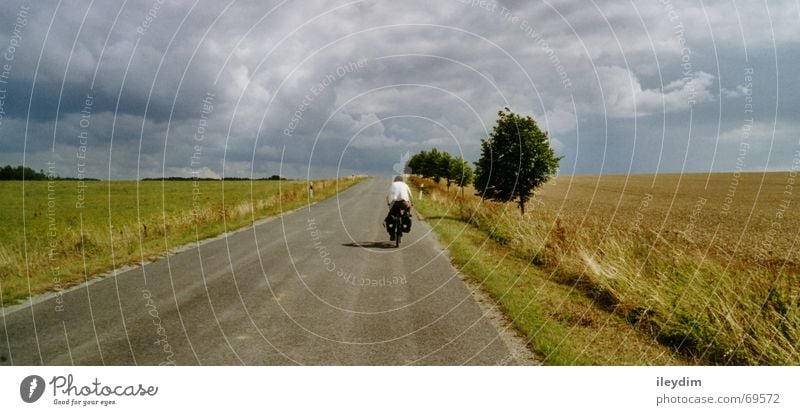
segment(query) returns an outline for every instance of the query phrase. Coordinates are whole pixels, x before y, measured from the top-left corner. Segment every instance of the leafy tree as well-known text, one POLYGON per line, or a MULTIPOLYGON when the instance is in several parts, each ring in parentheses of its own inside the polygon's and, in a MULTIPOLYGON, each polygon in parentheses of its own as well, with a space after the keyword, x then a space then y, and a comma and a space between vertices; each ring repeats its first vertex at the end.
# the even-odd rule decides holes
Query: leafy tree
POLYGON ((443 176, 446 177, 446 174, 442 174, 444 169, 442 168, 443 160, 443 154, 434 147, 428 154, 427 158, 423 160, 425 160, 423 173, 425 177, 430 177, 438 184, 443 176))
POLYGON ((550 145, 547 132, 541 131, 532 117, 515 114, 510 109, 506 108, 498 112, 498 119, 489 138, 481 140, 481 157, 476 164, 475 187, 481 197, 499 201, 517 201, 523 216, 525 211, 525 205, 536 189, 549 180, 557 171, 559 162, 562 157, 557 157, 550 145))
POLYGON ((454 177, 451 174, 451 165, 454 159, 449 153, 445 152, 440 152, 438 158, 434 162, 434 166, 435 172, 434 179, 437 177, 445 179, 447 187, 449 188, 454 177))
POLYGON ((435 148, 429 151, 422 151, 412 156, 409 160, 407 164, 412 173, 427 178, 431 178, 438 183, 443 178, 448 177, 450 155, 445 152, 441 152, 435 148))
POLYGON ((449 168, 449 178, 462 188, 471 184, 474 179, 474 173, 468 162, 460 157, 456 157, 451 160, 449 168))
POLYGON ((424 150, 420 152, 413 155, 409 160, 407 164, 408 169, 410 169, 411 173, 419 175, 423 177, 428 177, 424 174, 425 172, 425 168, 424 166, 427 161, 428 156, 428 152, 424 150))
POLYGON ((468 162, 460 157, 451 159, 449 173, 449 180, 452 180, 455 184, 461 188, 462 198, 464 191, 464 187, 470 185, 474 179, 474 173, 468 162))

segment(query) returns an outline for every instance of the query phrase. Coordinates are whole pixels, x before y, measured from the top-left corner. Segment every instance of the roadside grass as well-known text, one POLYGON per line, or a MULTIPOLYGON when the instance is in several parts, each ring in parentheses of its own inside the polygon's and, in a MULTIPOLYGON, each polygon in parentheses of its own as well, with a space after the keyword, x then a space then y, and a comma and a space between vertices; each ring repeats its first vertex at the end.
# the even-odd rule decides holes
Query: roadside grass
MULTIPOLYGON (((576 288, 554 281, 552 276, 516 256, 509 249, 459 218, 456 206, 448 204, 448 200, 440 197, 436 202, 429 197, 415 201, 415 206, 433 228, 440 241, 446 248, 454 265, 469 278, 481 284, 493 298, 497 300, 508 318, 524 333, 532 348, 547 365, 668 365, 685 363, 668 348, 658 344, 655 340, 637 331, 621 317, 593 306, 593 302, 576 288)), ((430 189, 431 184, 426 184, 426 189, 430 189)))
POLYGON ((36 293, 64 289, 110 269, 160 257, 179 246, 250 225, 255 221, 319 201, 350 187, 363 179, 359 177, 354 179, 314 180, 314 197, 309 201, 306 181, 87 181, 82 192, 85 201, 82 208, 75 207, 79 196, 79 182, 71 181, 48 181, 26 181, 10 181, 0 183, 0 247, 0 306, 12 305, 36 293))
MULTIPOLYGON (((753 217, 764 233, 751 230, 747 238, 753 240, 753 248, 737 251, 744 237, 736 239, 720 230, 721 225, 696 213, 691 203, 673 204, 669 207, 691 212, 691 216, 679 216, 670 223, 660 220, 664 213, 652 206, 645 217, 641 213, 642 192, 625 202, 617 187, 605 186, 605 195, 583 192, 598 199, 599 210, 587 214, 585 200, 571 200, 562 183, 548 188, 523 219, 514 205, 481 201, 470 189, 462 200, 454 190, 415 177, 411 180, 417 187, 424 182, 428 196, 416 204, 448 246, 456 264, 497 298, 520 329, 528 335, 534 348, 547 356, 547 363, 572 364, 657 364, 666 363, 735 364, 800 364, 800 278, 795 267, 796 252, 789 249, 794 245, 774 235, 769 255, 756 255, 759 239, 763 240, 770 230, 757 215, 770 217, 775 205, 752 209, 734 204, 729 212, 743 212, 726 219, 743 222, 753 217), (623 209, 608 208, 614 202, 623 209)), ((683 190, 693 204, 700 192, 700 184, 683 190)), ((771 185, 785 181, 783 176, 773 176, 766 181, 771 185)), ((742 184, 739 198, 753 197, 742 184)), ((633 180, 635 185, 650 181, 652 176, 633 180)), ((789 217, 786 222, 790 226, 797 218, 789 217)))

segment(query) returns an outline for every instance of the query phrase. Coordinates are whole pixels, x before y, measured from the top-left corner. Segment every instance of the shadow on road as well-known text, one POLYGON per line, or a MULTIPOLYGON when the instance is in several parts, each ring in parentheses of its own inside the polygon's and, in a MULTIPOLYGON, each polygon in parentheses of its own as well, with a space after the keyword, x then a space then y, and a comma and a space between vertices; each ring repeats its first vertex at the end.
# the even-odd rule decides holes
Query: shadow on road
POLYGON ((352 242, 354 243, 341 244, 344 246, 350 247, 371 248, 387 249, 391 248, 395 248, 395 242, 352 242))

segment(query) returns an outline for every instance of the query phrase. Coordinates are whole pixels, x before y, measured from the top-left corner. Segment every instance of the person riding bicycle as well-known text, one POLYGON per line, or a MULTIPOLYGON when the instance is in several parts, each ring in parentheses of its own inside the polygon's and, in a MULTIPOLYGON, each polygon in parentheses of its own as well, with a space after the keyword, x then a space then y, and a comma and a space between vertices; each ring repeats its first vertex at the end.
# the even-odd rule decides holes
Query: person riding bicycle
POLYGON ((389 226, 389 218, 398 215, 403 215, 409 212, 413 204, 410 187, 404 182, 402 175, 399 175, 394 177, 392 184, 390 186, 386 201, 390 208, 389 214, 386 219, 387 229, 390 235, 390 240, 395 241, 395 234, 391 226, 389 226))

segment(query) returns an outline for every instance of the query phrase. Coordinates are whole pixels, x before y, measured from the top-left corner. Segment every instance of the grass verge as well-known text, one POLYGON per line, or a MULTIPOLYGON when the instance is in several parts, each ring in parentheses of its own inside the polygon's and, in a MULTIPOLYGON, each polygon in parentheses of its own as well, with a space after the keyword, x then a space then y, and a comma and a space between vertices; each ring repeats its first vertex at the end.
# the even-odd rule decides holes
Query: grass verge
MULTIPOLYGON (((554 365, 666 365, 686 363, 670 349, 637 331, 620 316, 595 307, 592 300, 575 287, 559 283, 548 273, 515 256, 510 250, 479 229, 465 222, 459 217, 458 208, 441 195, 435 200, 428 197, 415 201, 415 207, 425 217, 447 250, 454 265, 466 276, 481 284, 490 295, 497 300, 504 312, 527 338, 531 346, 543 359, 543 364, 554 365)), ((432 183, 426 183, 426 189, 431 189, 432 183)))

